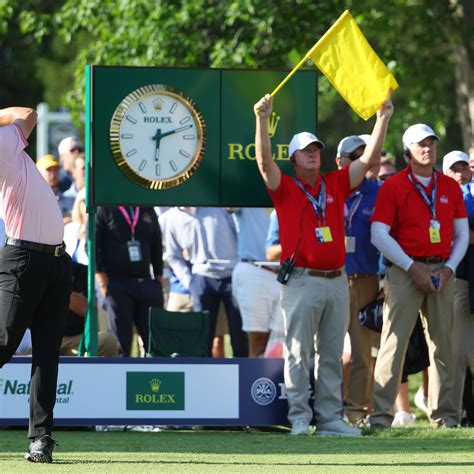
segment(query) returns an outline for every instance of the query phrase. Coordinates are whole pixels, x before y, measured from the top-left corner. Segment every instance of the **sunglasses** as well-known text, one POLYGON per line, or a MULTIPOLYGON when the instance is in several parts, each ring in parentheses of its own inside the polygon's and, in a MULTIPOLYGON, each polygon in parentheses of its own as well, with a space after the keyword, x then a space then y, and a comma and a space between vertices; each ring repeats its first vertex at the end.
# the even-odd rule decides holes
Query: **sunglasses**
POLYGON ((378 176, 378 178, 380 181, 384 181, 385 180, 391 176, 392 176, 396 173, 390 173, 386 174, 383 174, 378 176))

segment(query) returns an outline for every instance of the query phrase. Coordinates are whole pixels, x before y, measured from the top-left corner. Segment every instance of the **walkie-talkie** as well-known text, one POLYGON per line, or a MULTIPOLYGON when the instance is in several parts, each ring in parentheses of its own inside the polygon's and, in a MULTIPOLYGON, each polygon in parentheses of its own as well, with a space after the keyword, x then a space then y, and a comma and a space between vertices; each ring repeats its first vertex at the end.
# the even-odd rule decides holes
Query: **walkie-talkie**
POLYGON ((291 258, 286 258, 281 264, 277 277, 277 281, 281 283, 282 284, 286 284, 288 281, 290 277, 295 263, 294 254, 293 254, 291 258))

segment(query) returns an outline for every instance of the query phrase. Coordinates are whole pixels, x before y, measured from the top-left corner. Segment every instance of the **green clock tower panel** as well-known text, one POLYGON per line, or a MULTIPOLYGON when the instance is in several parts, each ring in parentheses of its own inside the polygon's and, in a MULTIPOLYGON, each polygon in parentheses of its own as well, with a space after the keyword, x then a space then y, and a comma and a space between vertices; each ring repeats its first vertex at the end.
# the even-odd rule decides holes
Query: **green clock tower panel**
MULTIPOLYGON (((270 71, 137 67, 87 66, 87 123, 89 150, 89 206, 118 205, 267 206, 271 204, 256 166, 254 139, 255 129, 254 104, 263 94, 273 90, 289 71, 270 71)), ((270 120, 271 138, 277 163, 287 172, 291 172, 287 145, 293 134, 302 130, 316 131, 316 99, 317 77, 315 70, 298 72, 276 96, 274 102, 274 114, 270 120)))
MULTIPOLYGON (((221 159, 222 181, 221 205, 250 207, 254 206, 265 207, 272 205, 259 172, 255 159, 255 118, 253 107, 256 101, 271 90, 284 79, 289 71, 252 71, 222 70, 221 102, 222 106, 221 139, 221 159)), ((299 71, 273 99, 273 113, 269 121, 270 135, 274 159, 284 172, 291 174, 292 169, 288 154, 288 144, 294 134, 301 131, 310 131, 315 134, 316 126, 316 96, 317 80, 315 71, 299 71)))

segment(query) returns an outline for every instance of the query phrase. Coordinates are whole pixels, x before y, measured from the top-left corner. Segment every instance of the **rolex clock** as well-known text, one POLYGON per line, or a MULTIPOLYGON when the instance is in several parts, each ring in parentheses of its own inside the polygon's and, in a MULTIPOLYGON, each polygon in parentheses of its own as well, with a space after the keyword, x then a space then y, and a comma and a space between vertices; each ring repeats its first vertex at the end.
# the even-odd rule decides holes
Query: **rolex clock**
POLYGON ((133 181, 150 189, 165 189, 180 185, 191 177, 198 167, 204 155, 205 137, 205 124, 202 117, 191 100, 187 98, 180 92, 168 86, 162 85, 148 85, 135 89, 123 99, 113 114, 110 126, 110 142, 113 158, 121 170, 133 181))

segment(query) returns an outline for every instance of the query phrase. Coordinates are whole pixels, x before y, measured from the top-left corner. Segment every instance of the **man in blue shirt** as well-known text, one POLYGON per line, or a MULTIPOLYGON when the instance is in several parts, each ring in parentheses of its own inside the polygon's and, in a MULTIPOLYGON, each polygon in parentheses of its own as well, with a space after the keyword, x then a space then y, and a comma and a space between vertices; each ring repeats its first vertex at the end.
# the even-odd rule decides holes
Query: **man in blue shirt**
MULTIPOLYGON (((348 419, 353 424, 359 426, 364 425, 371 399, 370 383, 371 351, 375 333, 362 325, 357 318, 359 310, 376 299, 379 287, 379 283, 377 274, 379 254, 377 250, 370 242, 370 218, 372 214, 379 186, 369 179, 365 178, 363 182, 347 200, 345 209, 346 253, 346 271, 348 276, 350 300, 350 318, 348 330, 351 344, 351 360, 346 402, 348 419)), ((364 140, 356 135, 344 137, 338 145, 336 161, 339 169, 349 166, 351 162, 359 158, 363 154, 366 144, 364 140)))
POLYGON ((472 176, 469 164, 469 158, 467 154, 461 151, 452 151, 443 157, 443 173, 455 179, 462 188, 468 218, 469 226, 470 244, 465 256, 458 266, 456 272, 453 321, 453 345, 456 349, 455 353, 454 376, 452 392, 452 399, 457 409, 458 417, 457 421, 459 424, 472 425, 474 421, 472 382, 472 373, 474 369, 474 247, 474 185, 471 181, 472 176), (466 421, 462 421, 463 399, 466 412, 466 421), (471 383, 467 383, 469 379, 471 383))
POLYGON ((189 290, 192 296, 195 311, 208 310, 210 314, 208 349, 208 356, 212 355, 212 344, 216 330, 216 324, 220 304, 223 303, 226 311, 233 352, 234 357, 248 357, 248 345, 246 336, 242 329, 242 319, 237 305, 232 293, 232 270, 238 260, 237 249, 237 237, 235 225, 232 216, 227 210, 220 208, 190 207, 172 208, 166 222, 165 239, 169 266, 185 288, 189 290), (189 258, 188 262, 184 257, 184 253, 189 258))

